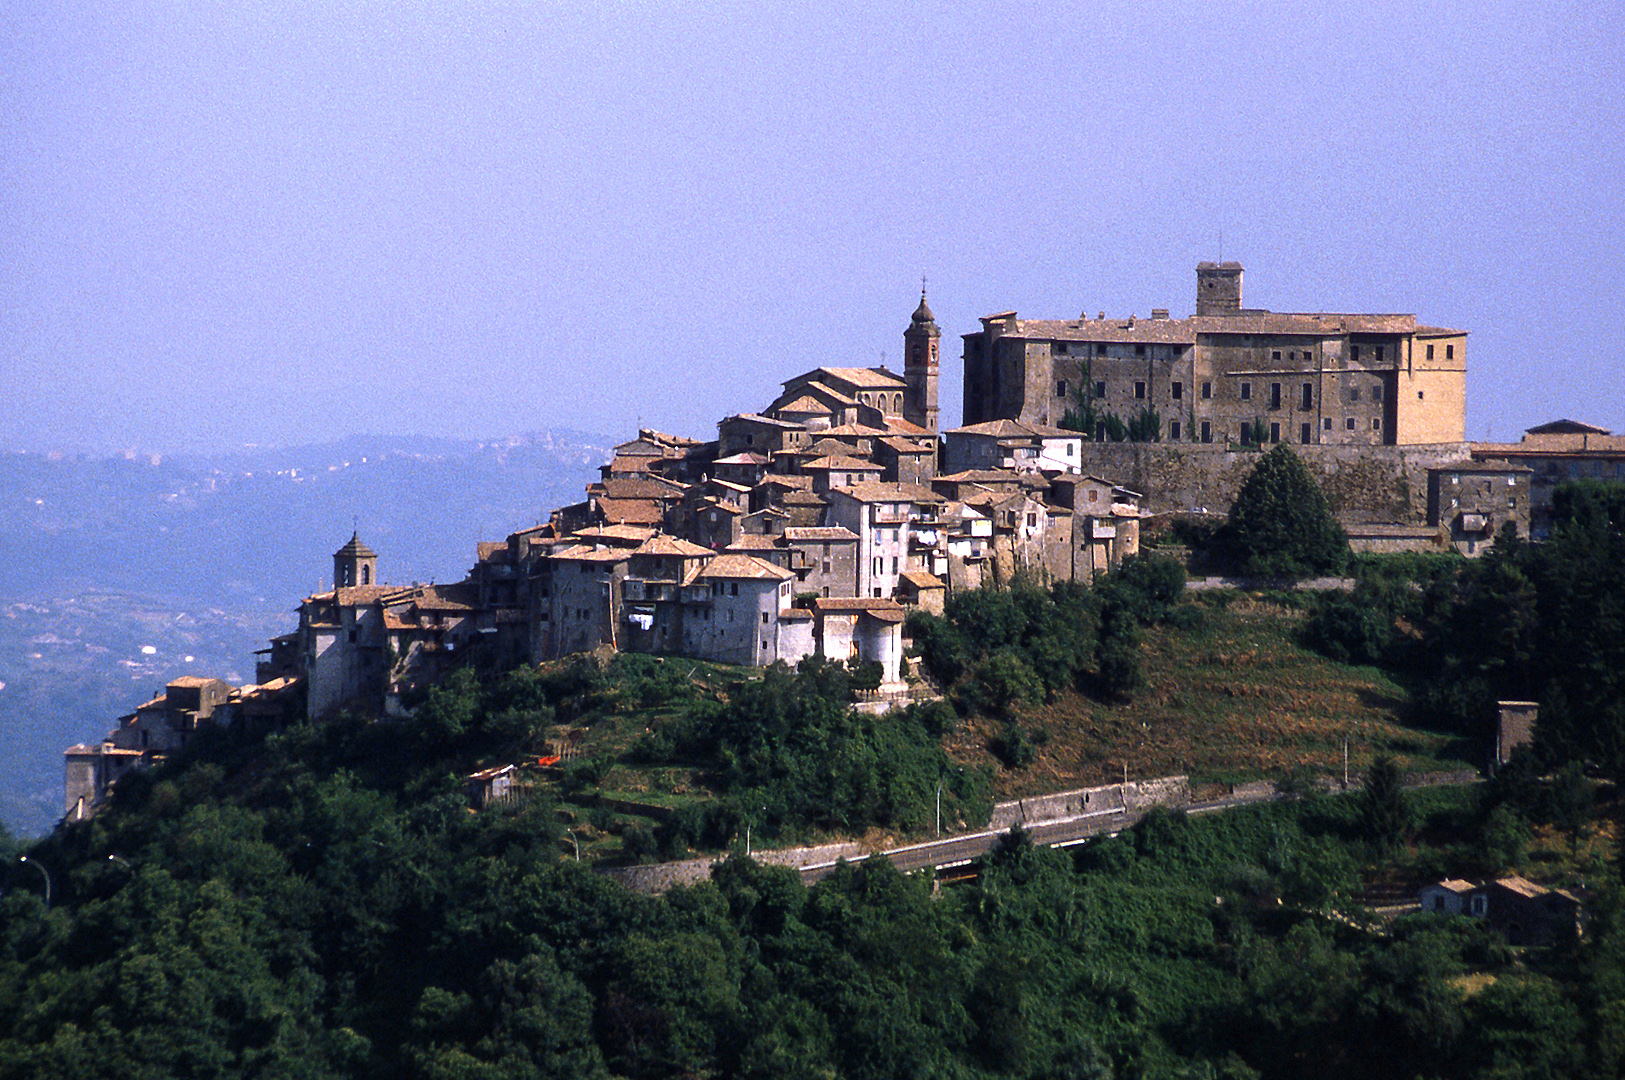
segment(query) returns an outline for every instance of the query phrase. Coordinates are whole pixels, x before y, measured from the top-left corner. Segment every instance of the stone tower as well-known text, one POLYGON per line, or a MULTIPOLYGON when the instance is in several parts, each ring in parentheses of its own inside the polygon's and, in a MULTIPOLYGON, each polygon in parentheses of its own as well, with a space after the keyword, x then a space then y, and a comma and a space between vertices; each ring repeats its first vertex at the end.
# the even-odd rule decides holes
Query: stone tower
POLYGON ((921 300, 905 333, 905 370, 906 389, 903 413, 905 419, 935 434, 938 429, 938 382, 940 331, 926 300, 925 291, 922 286, 921 300))
POLYGON ((349 542, 334 553, 334 589, 377 584, 376 566, 378 557, 376 553, 359 540, 358 532, 353 534, 349 542))
POLYGON ((1239 262, 1218 262, 1202 261, 1197 265, 1197 296, 1196 315, 1201 316, 1222 316, 1239 314, 1242 309, 1242 286, 1243 268, 1239 262))

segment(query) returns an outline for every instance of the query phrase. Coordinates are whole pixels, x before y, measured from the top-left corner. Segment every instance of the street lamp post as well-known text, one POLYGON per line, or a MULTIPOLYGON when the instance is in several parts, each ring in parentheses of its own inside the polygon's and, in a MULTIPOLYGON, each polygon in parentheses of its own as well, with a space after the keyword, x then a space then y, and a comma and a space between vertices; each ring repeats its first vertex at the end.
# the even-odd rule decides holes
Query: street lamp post
POLYGON ((943 785, 943 781, 939 779, 936 789, 936 834, 939 838, 942 833, 942 822, 941 799, 943 785))
POLYGON ((45 905, 48 909, 51 903, 52 885, 50 874, 44 865, 26 855, 20 856, 20 862, 33 865, 41 872, 45 880, 45 905))

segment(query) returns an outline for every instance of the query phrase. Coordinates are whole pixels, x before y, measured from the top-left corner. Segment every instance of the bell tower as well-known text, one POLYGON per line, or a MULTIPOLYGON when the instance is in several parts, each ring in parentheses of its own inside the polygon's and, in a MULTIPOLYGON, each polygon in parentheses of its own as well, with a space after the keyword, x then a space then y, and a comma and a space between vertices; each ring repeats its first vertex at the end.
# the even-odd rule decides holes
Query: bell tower
POLYGON ((376 553, 359 540, 357 531, 347 544, 334 553, 334 589, 377 584, 376 566, 378 557, 376 553))
POLYGON ((921 299, 905 335, 905 402, 903 412, 904 418, 935 435, 938 429, 938 385, 940 332, 926 299, 925 289, 922 284, 921 299))

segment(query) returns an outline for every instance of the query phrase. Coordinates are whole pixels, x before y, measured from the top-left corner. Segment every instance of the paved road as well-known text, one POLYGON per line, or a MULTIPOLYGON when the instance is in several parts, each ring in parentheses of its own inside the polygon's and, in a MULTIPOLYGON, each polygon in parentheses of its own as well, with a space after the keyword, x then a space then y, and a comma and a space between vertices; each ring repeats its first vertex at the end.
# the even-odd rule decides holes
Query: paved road
MULTIPOLYGON (((878 853, 905 873, 929 868, 938 869, 968 863, 992 850, 1004 831, 984 831, 878 853)), ((1132 810, 1115 809, 1024 825, 1034 843, 1052 847, 1067 846, 1098 835, 1117 832, 1131 827, 1145 816, 1148 808, 1132 810)), ((1203 814, 1287 798, 1269 789, 1230 796, 1223 799, 1169 806, 1189 814, 1203 814)), ((1408 777, 1406 787, 1418 787, 1469 782, 1479 779, 1473 772, 1465 771, 1408 777)), ((801 871, 803 882, 810 884, 829 875, 837 865, 833 862, 805 866, 801 871)), ((1356 785, 1333 794, 1343 794, 1360 790, 1356 785)))

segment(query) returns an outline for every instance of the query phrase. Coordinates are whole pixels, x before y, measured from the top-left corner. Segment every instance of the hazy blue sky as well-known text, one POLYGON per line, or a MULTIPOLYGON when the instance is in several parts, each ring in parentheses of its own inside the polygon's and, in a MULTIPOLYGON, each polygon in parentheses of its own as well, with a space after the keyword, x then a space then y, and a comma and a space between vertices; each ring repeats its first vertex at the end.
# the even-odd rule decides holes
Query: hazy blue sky
POLYGON ((1560 415, 1625 429, 1625 340, 1621 329, 1625 6, 1608 3, 865 3, 596 2, 12 3, 0 18, 0 448, 167 449, 310 441, 352 432, 502 435, 554 424, 628 435, 638 423, 703 436, 718 416, 765 406, 781 380, 817 364, 900 364, 901 337, 925 274, 945 341, 945 419, 959 422, 959 340, 979 315, 1012 308, 1034 318, 1192 310, 1195 262, 1222 255, 1245 263, 1247 303, 1279 310, 1399 311, 1470 331, 1468 436, 1505 438, 1560 415))

